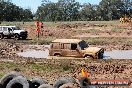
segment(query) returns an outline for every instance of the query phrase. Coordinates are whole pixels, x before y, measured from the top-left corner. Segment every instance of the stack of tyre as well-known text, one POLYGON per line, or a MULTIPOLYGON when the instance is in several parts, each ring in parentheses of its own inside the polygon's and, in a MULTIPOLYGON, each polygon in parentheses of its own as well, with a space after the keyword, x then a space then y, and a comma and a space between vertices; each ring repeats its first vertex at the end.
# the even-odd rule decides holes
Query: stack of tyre
POLYGON ((39 78, 33 78, 30 80, 29 80, 24 76, 20 73, 18 72, 11 72, 7 74, 0 79, 0 88, 74 88, 72 84, 76 83, 76 82, 73 78, 67 77, 61 77, 57 80, 55 81, 53 85, 47 84, 49 83, 45 80, 43 80, 39 78))

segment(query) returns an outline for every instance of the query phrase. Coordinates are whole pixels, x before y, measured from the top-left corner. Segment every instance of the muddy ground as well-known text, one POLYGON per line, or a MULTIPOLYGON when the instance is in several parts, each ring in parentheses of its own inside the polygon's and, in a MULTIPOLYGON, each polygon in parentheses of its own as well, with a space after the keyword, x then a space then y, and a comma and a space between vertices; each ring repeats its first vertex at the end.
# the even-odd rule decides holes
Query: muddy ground
POLYGON ((36 39, 35 26, 33 25, 22 25, 21 24, 22 28, 26 29, 29 33, 29 38, 34 39, 31 41, 36 42, 34 41, 39 41, 40 44, 50 43, 53 40, 57 38, 79 38, 85 40, 90 44, 96 46, 102 46, 107 50, 128 50, 132 49, 132 23, 127 23, 123 24, 115 21, 111 22, 77 22, 61 22, 49 23, 45 23, 44 29, 43 27, 41 33, 39 40, 36 39))
MULTIPOLYGON (((50 44, 51 41, 57 38, 78 38, 83 39, 88 42, 91 46, 97 46, 105 48, 105 51, 120 50, 132 50, 132 24, 128 23, 124 24, 122 24, 118 22, 103 22, 105 23, 99 22, 69 22, 64 22, 66 23, 60 22, 55 22, 53 23, 44 23, 45 25, 43 29, 42 30, 39 40, 38 40, 36 35, 35 28, 36 28, 33 23, 25 23, 24 25, 19 23, 15 24, 22 28, 23 28, 28 31, 29 35, 28 39, 26 40, 20 40, 16 41, 12 39, 6 39, 0 40, 0 52, 1 64, 0 69, 1 69, 0 73, 2 73, 1 76, 4 74, 17 68, 25 75, 30 78, 34 76, 39 76, 42 78, 46 79, 52 83, 52 82, 60 76, 71 76, 76 78, 81 75, 79 75, 82 68, 83 67, 89 71, 91 75, 90 74, 90 79, 130 79, 131 81, 132 75, 132 60, 127 59, 127 60, 116 60, 111 59, 105 60, 94 60, 74 59, 70 59, 66 57, 64 60, 58 59, 53 60, 51 59, 47 60, 43 58, 33 58, 27 57, 25 58, 17 55, 16 53, 23 52, 28 49, 32 49, 33 48, 39 50, 38 48, 32 47, 30 46, 38 44, 41 45, 46 44, 50 44), (30 68, 30 67, 35 64, 35 68, 34 69, 30 68), (49 66, 49 67, 43 69, 42 67, 46 66, 44 65, 49 66), (9 65, 10 63, 14 65, 9 65), (56 68, 51 68, 54 67, 56 68)), ((40 48, 44 50, 47 49, 45 48, 47 47, 40 48)), ((121 59, 119 58, 114 58, 117 59, 121 59)))
MULTIPOLYGON (((117 21, 112 21, 98 22, 94 21, 96 22, 45 22, 44 24, 44 28, 41 29, 41 31, 39 39, 37 38, 37 34, 35 30, 36 28, 33 22, 26 22, 25 24, 17 23, 3 23, 3 25, 14 25, 18 26, 23 29, 27 30, 29 34, 28 36, 29 36, 27 40, 23 40, 15 41, 12 39, 5 39, 0 41, 1 43, 2 48, 1 51, 2 53, 6 53, 10 55, 14 54, 17 52, 22 52, 29 48, 28 45, 35 45, 37 44, 41 45, 50 44, 51 41, 57 38, 77 38, 85 40, 90 46, 95 46, 102 47, 106 50, 105 51, 120 50, 132 50, 132 23, 125 23, 123 24, 117 21), (27 47, 24 46, 26 46, 27 44, 27 47), (11 47, 13 48, 10 48, 11 47)), ((114 58, 117 59, 121 59, 119 58, 114 58)))
MULTIPOLYGON (((53 84, 55 80, 56 80, 60 77, 62 77, 69 76, 74 78, 77 79, 80 77, 82 77, 81 73, 81 69, 84 68, 90 73, 89 79, 90 78, 91 80, 98 79, 127 79, 131 81, 132 77, 132 65, 131 60, 106 60, 108 61, 102 60, 67 60, 68 59, 63 60, 59 59, 45 60, 35 60, 27 58, 29 60, 25 60, 23 63, 24 60, 13 60, 13 62, 10 61, 10 62, 1 61, 0 67, 1 71, 0 72, 0 76, 2 76, 7 73, 11 71, 18 71, 20 72, 29 79, 33 78, 31 77, 36 77, 48 80, 49 83, 52 84, 53 84)), ((130 88, 132 87, 125 86, 127 87, 123 87, 123 88, 130 88)), ((109 87, 112 88, 117 88, 115 87, 109 87)), ((122 88, 122 87, 119 87, 118 88, 120 88, 122 88)))

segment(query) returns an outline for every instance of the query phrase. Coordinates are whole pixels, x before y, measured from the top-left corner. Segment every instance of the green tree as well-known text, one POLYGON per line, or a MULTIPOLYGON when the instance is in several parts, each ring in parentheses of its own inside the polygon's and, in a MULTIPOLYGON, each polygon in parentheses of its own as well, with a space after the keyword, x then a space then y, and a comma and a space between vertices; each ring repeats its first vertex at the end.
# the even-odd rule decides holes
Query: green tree
POLYGON ((101 13, 100 14, 101 18, 104 20, 111 20, 118 19, 123 16, 127 13, 128 13, 128 10, 127 9, 131 6, 127 3, 130 3, 130 0, 102 0, 99 5, 98 11, 103 12, 101 13))
POLYGON ((66 21, 71 21, 78 20, 79 16, 79 12, 80 6, 79 2, 77 2, 74 0, 59 0, 58 2, 59 8, 63 10, 63 16, 61 16, 65 18, 63 19, 66 21))
POLYGON ((36 18, 37 16, 38 20, 55 21, 71 21, 84 20, 88 21, 101 20, 114 20, 118 19, 126 14, 132 17, 132 0, 100 0, 102 1, 98 4, 100 5, 93 5, 89 3, 81 4, 80 3, 75 1, 76 0, 58 0, 57 4, 50 1, 44 0, 43 1, 40 7, 38 7, 38 9, 36 13, 36 18))
POLYGON ((0 20, 3 21, 20 21, 24 20, 29 21, 27 20, 32 19, 32 14, 31 10, 27 9, 19 8, 21 7, 14 5, 15 4, 11 3, 11 0, 1 0, 0 3, 0 20))
POLYGON ((36 18, 37 16, 40 21, 42 18, 43 17, 45 17, 47 21, 69 21, 78 20, 79 16, 79 10, 80 6, 79 8, 80 4, 77 2, 74 1, 76 0, 60 0, 56 3, 55 3, 48 1, 43 1, 43 2, 39 8, 38 9, 36 14, 36 18))
POLYGON ((96 12, 97 6, 98 5, 93 5, 89 3, 85 3, 83 6, 83 7, 81 11, 81 16, 82 18, 81 19, 86 21, 90 21, 97 20, 97 16, 98 16, 96 12))

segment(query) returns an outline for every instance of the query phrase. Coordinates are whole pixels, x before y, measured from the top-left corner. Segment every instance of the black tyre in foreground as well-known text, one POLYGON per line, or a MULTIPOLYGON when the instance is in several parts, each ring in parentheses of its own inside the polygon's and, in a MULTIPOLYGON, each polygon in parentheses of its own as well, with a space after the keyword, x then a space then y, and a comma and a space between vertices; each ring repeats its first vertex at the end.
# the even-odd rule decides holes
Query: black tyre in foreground
POLYGON ((4 38, 3 34, 0 34, 0 39, 3 39, 4 38))
POLYGON ((26 78, 22 76, 19 76, 13 79, 7 84, 6 88, 29 88, 29 86, 30 88, 29 83, 26 78))
POLYGON ((2 88, 6 88, 7 84, 14 78, 18 76, 22 76, 20 73, 16 72, 11 72, 7 74, 0 79, 0 83, 2 87, 2 88))
POLYGON ((54 87, 48 84, 43 84, 38 87, 39 88, 54 88, 54 87))
POLYGON ((69 83, 65 84, 59 87, 60 88, 79 88, 76 86, 74 86, 74 83, 69 83))
POLYGON ((63 77, 59 78, 59 79, 55 81, 54 86, 54 88, 58 88, 64 84, 71 83, 76 83, 76 82, 73 78, 67 77, 63 77))
POLYGON ((27 80, 29 84, 29 88, 33 88, 32 82, 29 80, 27 80))
POLYGON ((38 77, 34 78, 31 80, 33 87, 33 88, 37 88, 41 85, 44 84, 48 84, 48 82, 47 81, 40 78, 36 78, 38 77))

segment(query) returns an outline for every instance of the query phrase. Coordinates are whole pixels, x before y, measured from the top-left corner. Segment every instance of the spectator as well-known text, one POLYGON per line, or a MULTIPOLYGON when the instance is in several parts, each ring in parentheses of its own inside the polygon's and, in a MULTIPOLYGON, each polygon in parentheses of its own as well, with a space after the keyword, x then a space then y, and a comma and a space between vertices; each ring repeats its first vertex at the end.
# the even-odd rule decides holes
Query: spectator
POLYGON ((35 24, 38 29, 39 27, 39 22, 37 21, 36 20, 35 24))
POLYGON ((39 22, 39 25, 42 29, 43 27, 43 23, 41 22, 39 22))

